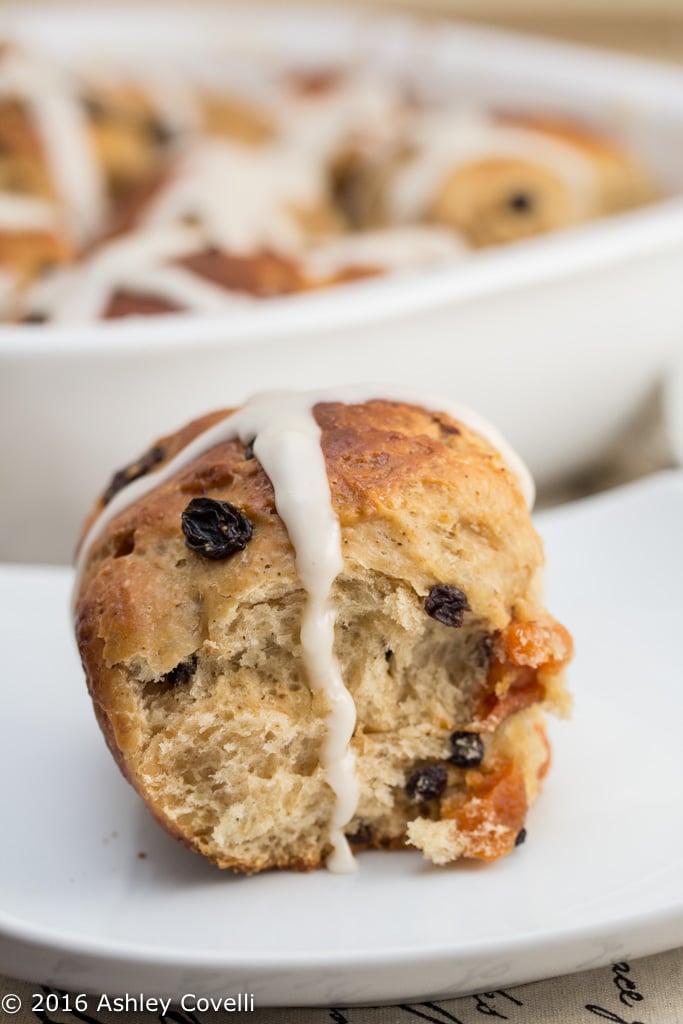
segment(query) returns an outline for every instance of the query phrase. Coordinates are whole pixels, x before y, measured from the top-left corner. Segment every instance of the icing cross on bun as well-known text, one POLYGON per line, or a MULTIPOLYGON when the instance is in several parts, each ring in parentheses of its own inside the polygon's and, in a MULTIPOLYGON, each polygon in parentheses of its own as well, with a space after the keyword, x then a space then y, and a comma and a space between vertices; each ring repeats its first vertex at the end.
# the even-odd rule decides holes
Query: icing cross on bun
POLYGON ((76 268, 47 275, 27 296, 28 313, 58 322, 88 322, 103 318, 182 311, 211 313, 239 306, 253 298, 288 294, 319 286, 313 274, 307 276, 301 261, 306 243, 339 232, 339 223, 328 198, 326 183, 318 168, 289 147, 272 145, 255 148, 237 145, 225 140, 213 139, 194 143, 179 151, 155 182, 121 212, 115 233, 76 268))
POLYGON ((550 761, 543 710, 565 713, 569 705, 562 672, 572 653, 571 636, 546 612, 541 599, 542 546, 529 515, 534 490, 523 463, 489 424, 470 410, 397 389, 358 386, 311 393, 279 392, 256 396, 238 410, 213 412, 161 441, 115 476, 87 522, 79 553, 74 591, 75 632, 97 717, 115 759, 163 828, 220 866, 248 874, 270 868, 354 870, 354 849, 413 846, 438 865, 466 857, 493 861, 515 849, 550 761))

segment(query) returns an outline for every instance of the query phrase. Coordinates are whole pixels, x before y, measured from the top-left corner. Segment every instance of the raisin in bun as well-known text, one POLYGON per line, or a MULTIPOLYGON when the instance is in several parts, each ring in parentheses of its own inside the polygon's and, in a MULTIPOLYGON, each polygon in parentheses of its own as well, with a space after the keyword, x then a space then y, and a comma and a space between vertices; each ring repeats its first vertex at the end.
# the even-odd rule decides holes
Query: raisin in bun
POLYGON ((543 709, 566 710, 563 668, 571 654, 571 639, 541 603, 542 545, 529 516, 526 470, 490 427, 464 410, 377 395, 382 389, 339 389, 319 396, 282 393, 254 398, 236 413, 217 412, 194 421, 115 475, 89 520, 81 546, 75 593, 75 631, 96 715, 118 765, 165 829, 220 866, 248 873, 273 868, 349 867, 350 848, 416 846, 439 865, 465 856, 491 861, 511 852, 523 835, 525 819, 550 762, 543 709))

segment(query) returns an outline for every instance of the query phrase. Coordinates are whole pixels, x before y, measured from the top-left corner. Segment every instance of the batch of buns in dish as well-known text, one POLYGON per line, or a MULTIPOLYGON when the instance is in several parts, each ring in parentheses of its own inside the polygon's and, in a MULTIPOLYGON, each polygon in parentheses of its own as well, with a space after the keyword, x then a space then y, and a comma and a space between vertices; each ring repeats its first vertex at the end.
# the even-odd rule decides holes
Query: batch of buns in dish
POLYGON ((160 75, 110 65, 70 67, 9 41, 0 48, 0 312, 6 321, 76 323, 125 316, 188 311, 204 313, 237 310, 261 298, 305 292, 374 275, 467 258, 474 250, 559 229, 649 201, 657 189, 636 157, 602 132, 554 115, 487 109, 456 96, 426 99, 393 76, 363 66, 322 68, 247 62, 249 73, 206 85, 180 73, 160 75))
POLYGON ((513 852, 526 836, 526 817, 551 763, 544 712, 566 713, 569 703, 563 673, 572 653, 571 635, 545 609, 542 598, 543 549, 530 517, 534 486, 522 461, 489 424, 466 408, 388 388, 346 386, 313 393, 279 392, 257 396, 238 409, 214 412, 161 439, 113 476, 86 523, 78 558, 73 608, 77 640, 97 718, 119 767, 166 830, 222 867, 248 873, 275 868, 352 870, 357 850, 415 848, 439 866, 467 857, 492 862, 513 852))

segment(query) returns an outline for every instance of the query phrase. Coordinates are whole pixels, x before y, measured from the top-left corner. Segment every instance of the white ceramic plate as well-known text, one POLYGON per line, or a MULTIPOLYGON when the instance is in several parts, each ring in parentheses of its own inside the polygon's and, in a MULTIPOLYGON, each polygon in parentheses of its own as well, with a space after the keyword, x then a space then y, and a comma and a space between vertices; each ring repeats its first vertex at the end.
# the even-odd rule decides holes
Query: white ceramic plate
POLYGON ((6 568, 0 572, 1 699, 0 758, 3 869, 0 875, 0 971, 77 991, 228 995, 253 991, 256 1005, 294 1005, 413 1000, 490 989, 650 953, 683 943, 683 838, 680 635, 683 618, 683 474, 670 474, 539 517, 550 560, 550 607, 574 631, 578 654, 570 676, 577 703, 574 720, 553 727, 555 762, 543 796, 529 817, 527 845, 494 866, 428 867, 418 853, 362 854, 358 875, 273 873, 248 879, 220 872, 176 843, 156 826, 116 770, 95 724, 68 628, 66 605, 70 577, 66 569, 6 568))
POLYGON ((683 751, 679 725, 683 711, 679 640, 683 609, 683 474, 669 474, 539 517, 550 560, 550 607, 572 628, 578 651, 570 676, 576 704, 573 720, 553 727, 555 763, 540 803, 529 815, 527 845, 494 866, 430 867, 416 854, 362 854, 357 875, 273 873, 251 879, 232 878, 180 847, 152 821, 114 766, 95 725, 69 631, 67 605, 70 574, 66 569, 5 567, 0 573, 1 700, 0 775, 5 781, 0 807, 5 836, 0 891, 0 971, 83 991, 230 994, 253 991, 257 1005, 345 1005, 360 1001, 403 1000, 489 989, 624 959, 683 943, 683 751))
POLYGON ((598 459, 657 381, 683 330, 680 278, 683 259, 683 70, 632 58, 450 22, 429 23, 345 7, 238 4, 2 4, 3 30, 64 55, 109 53, 140 61, 218 62, 225 53, 261 50, 307 64, 361 57, 419 80, 419 86, 442 95, 466 95, 498 106, 563 111, 618 135, 652 167, 671 194, 649 207, 562 233, 480 253, 464 263, 265 303, 240 315, 158 317, 72 328, 44 325, 0 327, 0 433, 12 441, 0 447, 0 561, 67 561, 85 510, 112 471, 145 450, 153 438, 210 409, 242 402, 251 392, 274 387, 317 387, 368 380, 434 390, 473 406, 494 421, 528 461, 540 484, 552 483, 598 459), (42 531, 44 494, 50 494, 51 530, 42 531))

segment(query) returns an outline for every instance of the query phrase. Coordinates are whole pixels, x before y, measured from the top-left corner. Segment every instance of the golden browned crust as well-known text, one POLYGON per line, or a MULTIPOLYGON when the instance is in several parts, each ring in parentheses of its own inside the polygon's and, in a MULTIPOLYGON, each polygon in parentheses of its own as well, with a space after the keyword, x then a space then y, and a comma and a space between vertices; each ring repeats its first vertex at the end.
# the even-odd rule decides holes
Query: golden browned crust
MULTIPOLYGON (((33 125, 26 105, 13 99, 5 99, 0 104, 0 191, 25 197, 31 197, 57 204, 58 200, 45 158, 40 139, 33 125)), ((55 230, 18 230, 0 229, 0 266, 14 276, 18 288, 22 289, 48 268, 72 262, 75 257, 73 247, 66 237, 55 230)))
POLYGON ((135 93, 123 87, 100 91, 92 90, 88 98, 87 109, 91 142, 104 174, 111 199, 118 203, 124 201, 148 179, 156 174, 164 155, 164 134, 153 112, 144 102, 144 97, 140 96, 138 103, 135 93))
POLYGON ((0 189, 11 193, 15 192, 25 195, 31 195, 50 200, 56 199, 55 193, 40 139, 31 121, 30 113, 25 104, 17 100, 5 99, 0 104, 0 189))
POLYGON ((26 230, 16 231, 4 231, 0 229, 0 267, 11 272, 20 287, 26 286, 45 272, 55 267, 67 265, 73 262, 75 255, 73 248, 67 239, 55 232, 26 230))
POLYGON ((516 115, 512 120, 521 126, 541 131, 573 146, 592 160, 596 169, 598 190, 596 207, 593 212, 594 216, 610 214, 651 202, 658 198, 659 190, 652 176, 639 160, 624 144, 594 127, 565 117, 527 113, 516 115))
MULTIPOLYGON (((374 276, 382 272, 378 268, 351 266, 339 273, 314 280, 305 275, 300 265, 294 260, 276 253, 262 250, 252 255, 238 255, 216 250, 204 250, 176 260, 176 264, 189 270, 201 280, 210 282, 225 290, 260 298, 292 295, 316 290, 336 284, 350 282, 374 276)), ((127 289, 118 289, 112 296, 103 313, 103 319, 115 319, 130 316, 143 316, 182 312, 184 308, 169 300, 127 289)))
MULTIPOLYGON (((421 520, 428 534, 433 510, 426 497, 446 508, 450 499, 462 514, 466 508, 476 522, 491 515, 499 530, 519 536, 521 557, 516 567, 522 584, 527 584, 542 556, 540 542, 528 518, 525 503, 514 478, 499 455, 484 438, 444 413, 432 413, 401 402, 377 400, 360 405, 321 403, 314 408, 315 417, 320 426, 333 503, 342 526, 394 514, 397 521, 405 513, 415 523, 421 520)), ((116 553, 134 532, 136 545, 173 536, 183 550, 178 518, 191 497, 203 495, 236 503, 281 540, 286 540, 284 525, 276 518, 272 485, 256 459, 245 460, 245 447, 235 439, 212 448, 169 481, 120 514, 107 527, 90 552, 82 592, 94 570, 101 562, 118 576, 129 571, 126 563, 114 566, 116 553)), ((154 445, 165 453, 154 468, 160 468, 198 436, 230 414, 230 410, 220 410, 198 418, 174 434, 159 439, 154 445)), ((234 576, 244 568, 233 561, 220 566, 220 571, 234 576)), ((105 503, 101 498, 87 521, 87 528, 105 503)), ((200 575, 213 568, 204 562, 193 566, 200 575)), ((419 537, 412 533, 411 542, 419 545, 419 537)))
POLYGON ((221 136, 239 143, 254 146, 262 145, 272 140, 276 134, 276 126, 267 112, 243 101, 226 96, 204 93, 199 97, 199 103, 203 130, 208 134, 221 136))
MULTIPOLYGON (((570 654, 570 642, 538 604, 537 575, 543 553, 515 479, 486 440, 449 416, 397 402, 378 400, 359 405, 320 403, 315 407, 335 510, 340 520, 345 565, 340 586, 351 588, 373 579, 407 594, 421 620, 423 596, 440 580, 465 582, 474 628, 497 637, 487 675, 478 684, 465 727, 491 736, 490 755, 478 774, 450 767, 448 793, 427 807, 428 816, 459 830, 454 850, 489 860, 510 851, 547 762, 547 744, 533 739, 538 722, 523 717, 549 696, 560 704, 560 672, 570 654), (495 834, 462 847, 462 831, 481 829, 482 814, 495 834), (520 740, 498 727, 507 720, 518 723, 520 740)), ((272 866, 308 870, 321 863, 329 849, 324 841, 262 855, 225 852, 206 829, 193 828, 189 817, 171 809, 150 781, 148 728, 140 707, 140 690, 162 693, 168 675, 193 656, 215 660, 226 641, 216 625, 226 619, 226 608, 244 610, 286 600, 300 591, 290 540, 275 508, 272 486, 256 458, 237 440, 219 444, 115 517, 93 543, 86 561, 76 605, 76 635, 97 718, 118 766, 143 797, 157 820, 173 835, 222 866, 248 873, 272 866), (187 550, 179 524, 188 500, 199 495, 232 502, 247 514, 255 530, 247 548, 223 562, 210 562, 187 550)), ((359 834, 358 847, 398 848, 406 843, 405 816, 411 812, 402 796, 399 818, 378 818, 369 830, 359 818, 348 829, 359 834)), ((146 463, 155 471, 227 412, 211 413, 156 443, 152 457, 132 465, 127 475, 134 478, 146 463)), ((437 709, 426 714, 435 724, 427 728, 427 747, 441 760, 449 731, 460 725, 437 709)), ((360 765, 378 738, 363 722, 364 696, 353 694, 360 712, 355 744, 360 765)), ((454 631, 437 625, 449 642, 454 631)), ((415 766, 409 753, 403 773, 415 766)), ((101 498, 88 522, 104 506, 101 498)), ((363 589, 363 600, 377 600, 363 589)))

